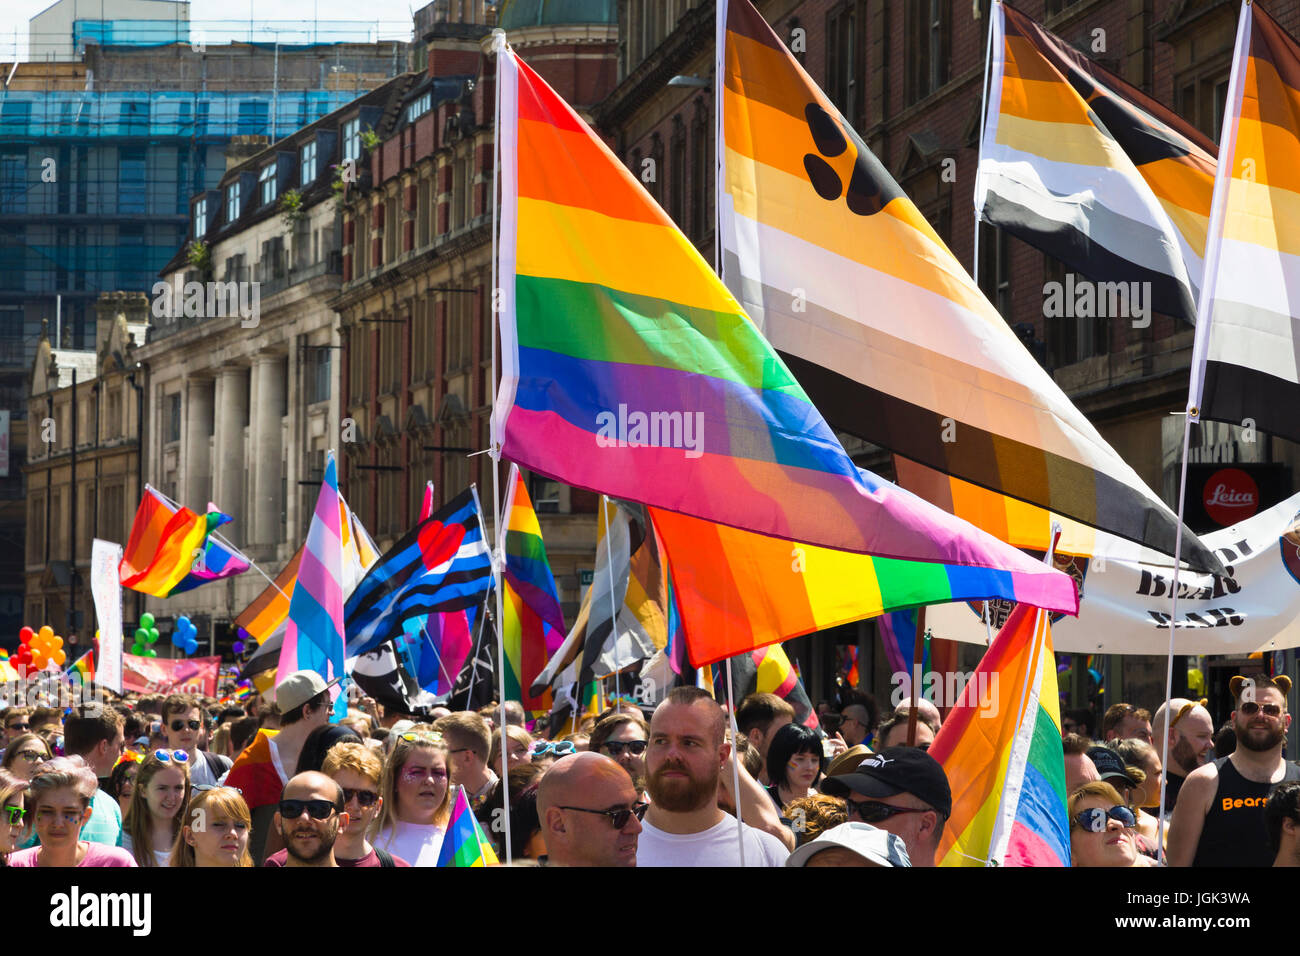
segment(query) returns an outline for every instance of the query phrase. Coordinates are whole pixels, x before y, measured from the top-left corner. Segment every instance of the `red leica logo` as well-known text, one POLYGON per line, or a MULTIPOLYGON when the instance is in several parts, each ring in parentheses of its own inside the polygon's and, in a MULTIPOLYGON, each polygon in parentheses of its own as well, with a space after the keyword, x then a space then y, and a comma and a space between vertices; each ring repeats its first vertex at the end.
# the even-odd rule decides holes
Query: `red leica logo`
POLYGON ((1250 475, 1240 469, 1228 468, 1216 472, 1206 481, 1203 491, 1203 500, 1205 509, 1210 518, 1220 525, 1228 526, 1252 516, 1258 511, 1259 503, 1258 487, 1250 475))

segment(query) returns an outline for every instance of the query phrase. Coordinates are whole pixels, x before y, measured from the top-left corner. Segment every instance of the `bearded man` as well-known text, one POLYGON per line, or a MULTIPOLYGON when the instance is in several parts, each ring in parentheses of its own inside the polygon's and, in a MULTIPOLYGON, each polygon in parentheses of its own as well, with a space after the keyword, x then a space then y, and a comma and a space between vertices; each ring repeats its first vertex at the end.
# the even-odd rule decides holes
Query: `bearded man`
POLYGON ((736 820, 717 806, 718 779, 730 755, 730 745, 725 742, 724 716, 719 706, 702 689, 690 686, 675 688, 657 708, 650 723, 646 765, 650 807, 643 822, 637 850, 637 866, 741 866, 737 827, 743 835, 745 866, 783 866, 790 852, 778 838, 736 820))
POLYGON ((1238 742, 1234 753, 1192 771, 1184 782, 1169 829, 1168 854, 1170 866, 1271 866, 1274 859, 1263 809, 1271 792, 1281 783, 1300 781, 1300 767, 1283 759, 1282 751, 1291 719, 1286 706, 1291 683, 1286 676, 1246 678, 1237 676, 1229 684, 1236 704, 1231 718, 1238 742))

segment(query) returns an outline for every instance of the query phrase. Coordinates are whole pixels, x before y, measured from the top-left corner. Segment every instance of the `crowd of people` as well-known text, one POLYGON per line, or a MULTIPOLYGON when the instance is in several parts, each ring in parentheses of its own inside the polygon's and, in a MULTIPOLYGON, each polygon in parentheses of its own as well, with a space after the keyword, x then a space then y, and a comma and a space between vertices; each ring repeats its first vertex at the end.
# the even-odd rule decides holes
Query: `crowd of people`
MULTIPOLYGON (((551 866, 736 866, 933 866, 953 807, 950 780, 928 749, 943 725, 939 710, 923 699, 881 716, 869 695, 854 692, 839 710, 821 708, 823 732, 800 724, 790 703, 775 694, 752 694, 730 714, 701 689, 677 687, 652 712, 623 700, 551 740, 529 728, 519 703, 484 710, 386 715, 368 698, 332 724, 331 688, 315 673, 300 670, 278 684, 266 705, 247 708, 187 694, 137 695, 68 711, 13 706, 1 712, 0 865, 55 867, 413 867, 437 865, 457 795, 461 792, 502 862, 551 866)), ((1233 716, 1217 735, 1204 701, 1176 699, 1154 713, 1123 703, 1107 709, 1094 738, 1090 713, 1063 713, 1062 751, 1071 855, 1074 866, 1300 866, 1300 768, 1284 758, 1290 681, 1281 677, 1233 680, 1233 716), (1167 781, 1163 822, 1159 797, 1162 776, 1167 781), (1167 735, 1169 764, 1162 768, 1161 750, 1167 735)))

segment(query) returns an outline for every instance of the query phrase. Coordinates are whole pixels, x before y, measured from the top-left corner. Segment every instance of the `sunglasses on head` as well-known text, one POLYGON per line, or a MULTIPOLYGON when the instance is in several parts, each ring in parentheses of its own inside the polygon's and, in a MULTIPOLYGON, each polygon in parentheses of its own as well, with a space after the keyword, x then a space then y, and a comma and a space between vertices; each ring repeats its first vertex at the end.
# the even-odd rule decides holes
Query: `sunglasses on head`
POLYGON ((874 801, 855 801, 849 800, 847 804, 849 816, 855 816, 863 822, 873 824, 889 819, 895 815, 909 813, 919 813, 930 812, 929 808, 917 808, 899 807, 874 801))
POLYGON ((1238 709, 1245 716, 1250 717, 1262 711, 1266 717, 1274 718, 1279 718, 1282 713, 1282 709, 1280 705, 1273 703, 1260 704, 1254 701, 1241 702, 1238 709))
POLYGON ((312 799, 308 800, 290 799, 284 799, 279 802, 279 811, 282 818, 286 820, 297 820, 305 810, 311 819, 324 820, 339 811, 334 803, 325 799, 312 799))
MULTIPOLYGON (((639 756, 644 753, 647 747, 647 741, 629 741, 623 742, 607 741, 602 745, 602 749, 606 750, 611 757, 618 758, 626 749, 632 756, 639 756)), ((571 741, 565 743, 572 745, 571 741)))
POLYGON ((201 721, 197 720, 184 720, 178 719, 170 722, 170 729, 174 732, 178 732, 184 730, 187 726, 190 731, 197 731, 202 725, 201 721))
POLYGON ((7 814, 9 826, 15 826, 20 825, 23 821, 25 814, 25 808, 21 807, 5 805, 2 810, 7 814))
POLYGON ((220 785, 203 784, 195 785, 192 789, 196 792, 202 792, 220 790, 227 790, 232 791, 242 797, 243 791, 239 788, 226 785, 220 785))
POLYGON ((401 740, 408 742, 416 742, 436 744, 443 742, 443 735, 439 732, 435 731, 431 732, 411 732, 407 731, 398 735, 401 740))
POLYGON ((1114 819, 1126 828, 1136 827, 1136 817, 1129 808, 1117 805, 1107 810, 1092 808, 1081 812, 1073 818, 1073 822, 1086 832, 1100 833, 1106 831, 1108 819, 1114 819))
POLYGON ((536 741, 530 747, 528 753, 532 759, 539 759, 548 756, 559 757, 576 753, 576 746, 573 741, 550 742, 546 741, 536 741))
POLYGON ((183 764, 188 763, 189 759, 187 752, 182 750, 176 750, 168 751, 163 749, 153 750, 153 756, 158 760, 164 763, 171 763, 173 762, 183 764))
POLYGON ((624 808, 616 810, 600 810, 562 805, 559 809, 583 812, 608 816, 612 821, 614 829, 621 830, 627 825, 631 817, 635 815, 640 822, 644 817, 649 805, 645 803, 636 803, 630 808, 624 808))

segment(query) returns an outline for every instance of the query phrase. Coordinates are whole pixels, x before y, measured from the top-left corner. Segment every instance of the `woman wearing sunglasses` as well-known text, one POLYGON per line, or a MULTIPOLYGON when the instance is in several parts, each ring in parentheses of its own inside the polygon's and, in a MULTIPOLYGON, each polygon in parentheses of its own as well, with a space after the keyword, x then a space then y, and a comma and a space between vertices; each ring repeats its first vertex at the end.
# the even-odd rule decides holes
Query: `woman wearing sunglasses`
POLYGON ((242 795, 234 788, 201 784, 189 805, 189 814, 170 856, 170 867, 253 867, 253 861, 248 849, 252 817, 242 795))
POLYGON ((1072 867, 1129 867, 1147 865, 1155 862, 1139 855, 1136 841, 1137 835, 1135 815, 1123 802, 1118 793, 1110 784, 1100 781, 1092 781, 1078 788, 1070 797, 1067 811, 1070 823, 1072 867))
POLYGON ((378 832, 373 845, 416 866, 436 866, 451 808, 451 793, 448 783, 448 747, 440 733, 417 729, 399 734, 385 764, 380 784, 380 794, 383 801, 376 827, 378 832))
POLYGON ((139 867, 164 867, 169 865, 172 850, 184 824, 189 822, 188 809, 190 793, 189 758, 186 751, 158 749, 152 752, 142 763, 138 772, 129 811, 123 825, 123 847, 132 853, 139 867))
POLYGON ((3 763, 0 767, 25 781, 30 781, 39 765, 51 759, 52 754, 44 739, 33 733, 24 733, 15 739, 5 752, 3 763))
POLYGON ((0 770, 0 868, 6 867, 9 854, 16 850, 25 828, 25 792, 29 782, 0 770))
POLYGON ((51 760, 39 766, 29 786, 25 817, 34 828, 40 845, 10 854, 7 865, 14 867, 135 867, 136 862, 130 853, 121 848, 79 840, 81 830, 94 813, 90 802, 99 786, 95 774, 81 757, 64 757, 51 760))

